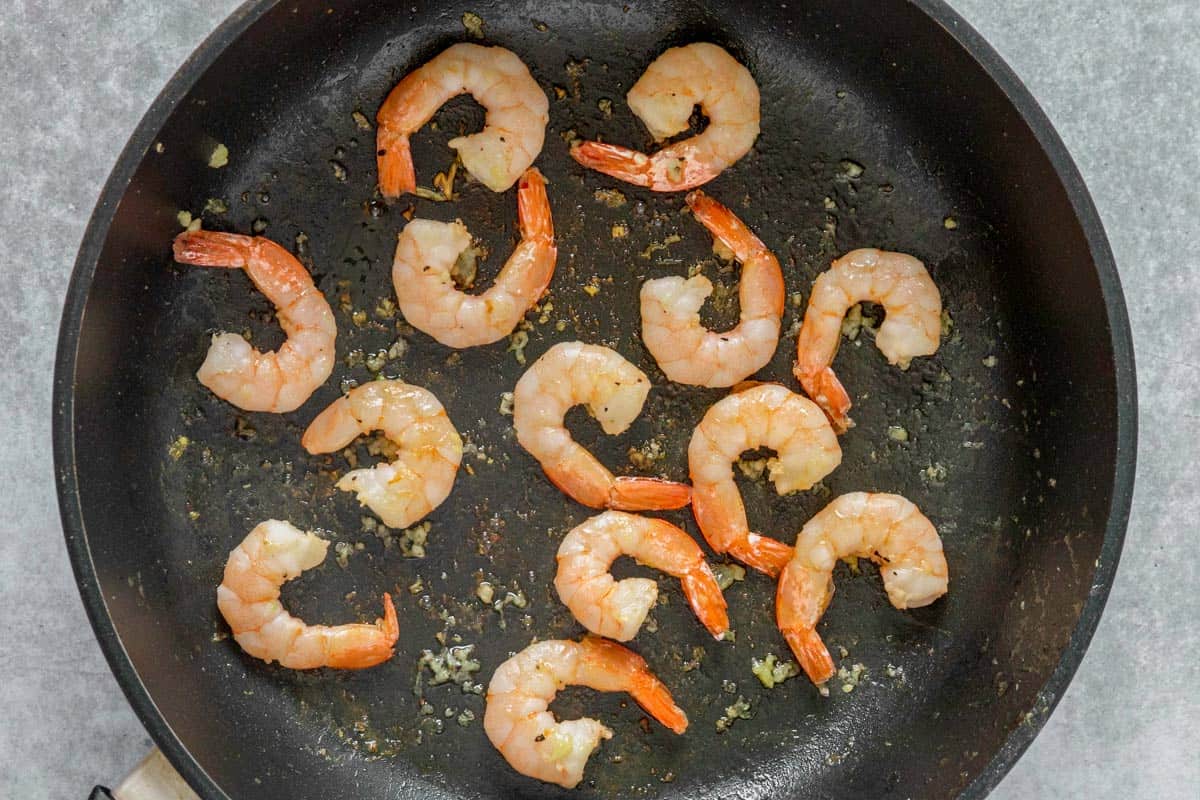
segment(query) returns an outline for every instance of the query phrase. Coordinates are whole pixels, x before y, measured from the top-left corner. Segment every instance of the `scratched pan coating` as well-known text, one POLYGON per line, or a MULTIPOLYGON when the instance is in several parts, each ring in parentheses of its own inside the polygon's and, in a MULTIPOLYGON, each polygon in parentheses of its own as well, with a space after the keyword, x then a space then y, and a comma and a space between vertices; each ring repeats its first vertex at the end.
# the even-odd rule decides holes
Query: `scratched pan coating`
MULTIPOLYGON (((700 269, 720 287, 703 320, 722 327, 736 320, 736 273, 714 260, 709 235, 685 212, 682 195, 656 195, 581 169, 566 153, 573 135, 649 148, 649 137, 624 104, 624 92, 667 45, 715 40, 750 68, 762 92, 762 134, 752 152, 704 188, 745 220, 782 262, 789 295, 783 329, 795 332, 814 277, 842 252, 867 245, 913 253, 928 265, 953 324, 938 353, 902 371, 888 366, 866 331, 843 341, 835 366, 855 402, 842 465, 815 490, 779 499, 765 481, 738 477, 753 528, 787 540, 833 496, 853 490, 899 492, 917 503, 941 531, 951 572, 950 595, 930 607, 902 613, 888 605, 875 567, 836 570, 837 594, 819 629, 841 667, 866 669, 852 692, 836 677, 826 698, 801 676, 766 690, 751 672, 751 659, 788 652, 773 623, 773 583, 754 573, 726 591, 736 642, 715 643, 694 618, 674 581, 658 576, 664 602, 631 646, 645 657, 692 720, 686 736, 670 735, 623 696, 568 689, 553 706, 562 716, 597 715, 615 734, 592 757, 577 797, 940 797, 986 793, 1035 734, 1082 654, 1116 563, 1132 466, 1132 367, 1119 292, 1099 229, 1071 169, 1035 107, 1014 108, 962 46, 914 5, 818 2, 752 11, 735 4, 411 4, 299 2, 243 11, 220 31, 150 113, 114 177, 84 247, 64 320, 56 426, 66 528, 90 613, 116 672, 154 736, 206 797, 552 797, 566 794, 513 773, 484 737, 482 698, 451 683, 415 689, 422 650, 471 643, 484 686, 496 665, 532 640, 582 634, 553 592, 554 553, 564 532, 593 513, 562 496, 516 442, 500 401, 524 370, 509 342, 452 352, 389 312, 391 254, 406 215, 464 222, 488 251, 478 282, 487 285, 515 244, 516 190, 497 195, 460 177, 452 203, 409 198, 385 205, 375 193, 374 131, 363 127, 397 79, 453 42, 467 40, 462 11, 480 14, 486 42, 515 50, 552 100, 546 144, 536 164, 547 175, 559 246, 558 270, 540 309, 530 313, 526 360, 570 339, 611 346, 648 373, 655 388, 630 431, 610 438, 579 410, 567 417, 573 434, 616 472, 687 480, 686 444, 701 415, 724 391, 668 384, 641 343, 637 293, 643 279, 700 269), (290 415, 247 414, 212 396, 194 377, 214 331, 244 331, 264 350, 282 341, 272 309, 240 271, 180 267, 168 254, 180 209, 202 217, 204 228, 265 234, 298 253, 336 310, 338 362, 331 379, 290 415), (349 466, 345 455, 309 457, 298 444, 305 425, 348 385, 380 375, 420 384, 438 395, 469 447, 451 497, 432 514, 423 559, 370 530, 370 513, 332 484, 349 466), (272 516, 318 530, 350 548, 284 588, 286 605, 312 624, 375 618, 382 591, 395 596, 402 634, 393 660, 364 672, 292 672, 245 657, 229 637, 213 601, 227 552, 257 523, 272 516), (475 595, 483 579, 528 601, 496 612, 475 595), (718 733, 717 720, 741 696, 754 714, 718 733), (228 166, 206 165, 217 142, 229 148, 228 166), (618 188, 626 202, 615 209, 595 196, 618 188), (635 467, 630 448, 660 455, 635 467)), ((482 125, 482 109, 460 97, 412 139, 419 184, 451 163, 447 139, 482 125)), ((754 377, 789 384, 795 336, 785 334, 771 363, 754 377)), ((688 510, 662 515, 701 538, 688 510)), ((375 461, 360 441, 354 458, 375 461)))

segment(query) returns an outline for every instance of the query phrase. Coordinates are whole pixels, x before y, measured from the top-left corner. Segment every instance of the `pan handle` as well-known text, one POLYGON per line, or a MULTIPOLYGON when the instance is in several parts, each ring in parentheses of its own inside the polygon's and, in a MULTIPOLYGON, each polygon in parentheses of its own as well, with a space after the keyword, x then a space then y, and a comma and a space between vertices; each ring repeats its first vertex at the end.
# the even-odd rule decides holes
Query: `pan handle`
POLYGON ((197 796, 175 770, 159 750, 155 748, 138 764, 114 790, 101 786, 95 786, 88 800, 200 800, 197 796))

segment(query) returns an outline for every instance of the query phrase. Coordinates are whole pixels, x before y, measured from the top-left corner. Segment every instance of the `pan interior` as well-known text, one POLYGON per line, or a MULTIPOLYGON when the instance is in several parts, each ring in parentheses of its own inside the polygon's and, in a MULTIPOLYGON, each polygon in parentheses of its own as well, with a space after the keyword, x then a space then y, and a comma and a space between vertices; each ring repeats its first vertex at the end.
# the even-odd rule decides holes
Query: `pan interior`
MULTIPOLYGON (((89 545, 105 603, 133 665, 168 726, 228 796, 553 796, 559 791, 513 774, 484 737, 482 697, 419 669, 422 651, 473 644, 480 685, 507 655, 532 641, 582 633, 551 589, 558 539, 591 512, 563 498, 516 443, 500 402, 524 369, 508 342, 455 352, 410 329, 391 308, 390 256, 406 215, 464 222, 489 251, 479 277, 485 286, 515 243, 515 198, 460 179, 457 200, 380 202, 375 193, 373 112, 398 78, 451 43, 468 39, 460 13, 441 4, 296 2, 277 5, 230 45, 168 119, 138 168, 105 240, 79 332, 75 377, 75 456, 89 545), (336 309, 338 363, 332 378, 295 414, 245 414, 209 394, 193 377, 215 330, 247 331, 260 348, 281 341, 270 308, 239 271, 184 268, 169 259, 180 210, 202 218, 205 228, 263 233, 299 253, 336 309), (424 558, 404 557, 405 536, 376 529, 353 497, 332 488, 347 456, 309 457, 298 444, 305 425, 350 382, 382 375, 424 385, 439 396, 468 445, 452 498, 431 515, 424 558), (296 673, 247 659, 229 638, 213 601, 227 552, 257 523, 271 516, 325 531, 345 552, 286 587, 285 603, 311 623, 374 619, 384 590, 396 597, 402 632, 395 659, 370 671, 296 673), (496 611, 476 596, 481 581, 515 601, 496 611), (228 148, 228 166, 207 165, 218 143, 228 148)), ((797 325, 813 279, 835 256, 862 245, 912 252, 929 266, 952 322, 939 353, 902 371, 887 366, 867 330, 843 342, 835 367, 856 402, 841 465, 817 490, 780 499, 763 480, 740 479, 753 526, 787 541, 831 497, 853 490, 900 492, 918 504, 942 532, 952 575, 950 595, 930 608, 901 613, 888 606, 874 567, 836 571, 837 594, 820 628, 840 667, 862 679, 835 679, 824 698, 801 676, 767 690, 751 672, 752 659, 788 653, 773 624, 773 584, 753 573, 727 591, 736 642, 714 643, 690 613, 676 583, 662 577, 654 624, 633 641, 692 719, 682 738, 652 723, 625 697, 571 689, 553 706, 562 716, 595 715, 613 729, 575 796, 952 796, 973 780, 1018 725, 1038 724, 1038 691, 1058 662, 1089 592, 1111 502, 1116 410, 1109 330, 1095 268, 1064 188, 1024 122, 974 61, 913 5, 859 1, 762 7, 749 14, 738 4, 473 3, 487 42, 514 49, 552 99, 546 145, 537 163, 547 176, 561 255, 549 296, 528 317, 526 360, 567 339, 610 345, 645 370, 655 385, 645 410, 627 433, 609 438, 581 414, 568 418, 574 433, 616 471, 687 479, 686 442, 705 409, 724 392, 668 384, 640 342, 637 291, 644 278, 700 270, 734 298, 738 272, 713 257, 710 239, 675 195, 655 195, 582 170, 566 154, 572 136, 650 148, 649 137, 624 104, 624 92, 664 47, 707 39, 724 45, 750 68, 762 90, 763 132, 753 152, 704 188, 744 219, 782 260, 789 293, 784 329, 797 325), (753 714, 718 733, 718 720, 741 698, 753 714)), ((453 161, 446 140, 482 124, 482 110, 466 98, 451 103, 412 142, 419 183, 426 186, 453 161)), ((792 336, 757 378, 791 384, 792 336)), ((687 511, 663 515, 700 537, 687 511)), ((727 304, 705 320, 733 320, 727 304)))

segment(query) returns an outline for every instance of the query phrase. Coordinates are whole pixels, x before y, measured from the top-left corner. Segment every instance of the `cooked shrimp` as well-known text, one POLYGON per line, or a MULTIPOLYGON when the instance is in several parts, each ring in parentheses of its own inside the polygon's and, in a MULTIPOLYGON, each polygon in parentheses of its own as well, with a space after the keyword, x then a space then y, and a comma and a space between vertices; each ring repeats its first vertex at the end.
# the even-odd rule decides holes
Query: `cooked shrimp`
POLYGON ((377 114, 377 162, 381 193, 390 199, 417 188, 408 138, 427 123, 442 105, 457 95, 468 93, 487 110, 483 130, 448 141, 470 173, 494 192, 507 191, 534 161, 542 149, 548 117, 548 99, 519 58, 508 49, 463 43, 453 45, 405 77, 393 88, 377 114))
POLYGON ((645 345, 667 377, 674 382, 712 387, 726 387, 736 384, 767 364, 773 356, 778 344, 785 290, 779 262, 760 240, 726 207, 698 190, 687 195, 687 202, 697 218, 743 265, 739 290, 740 322, 732 329, 722 333, 705 330, 700 321, 700 308, 713 289, 711 282, 702 275, 686 278, 675 276, 650 280, 641 287, 642 334, 645 345))
POLYGON ((377 380, 352 389, 347 395, 336 400, 315 418, 302 436, 301 443, 310 454, 334 452, 345 447, 361 434, 379 430, 399 448, 395 461, 348 472, 336 484, 340 490, 356 492, 361 504, 369 507, 390 528, 404 528, 419 520, 441 504, 451 491, 461 459, 463 442, 438 399, 430 391, 396 380, 377 380))
POLYGON ((689 724, 685 713, 676 706, 667 687, 652 674, 643 658, 619 644, 589 635, 580 641, 550 640, 534 643, 501 664, 493 675, 487 691, 484 728, 488 738, 515 770, 530 777, 572 789, 581 781, 587 760, 602 739, 611 739, 612 731, 596 719, 587 717, 559 722, 547 708, 559 690, 569 685, 579 685, 606 692, 621 691, 629 693, 647 713, 677 734, 682 734, 689 724))
POLYGON ((831 574, 838 559, 850 557, 866 558, 880 564, 880 572, 890 601, 898 610, 929 605, 948 591, 948 569, 941 540, 932 524, 913 503, 898 495, 855 492, 838 497, 805 524, 797 539, 793 556, 779 577, 776 604, 777 623, 802 667, 814 683, 822 684, 834 674, 833 659, 814 628, 831 600, 834 588, 831 574))
POLYGON ((281 584, 324 562, 328 542, 285 521, 269 520, 256 526, 230 554, 217 593, 218 608, 231 629, 238 644, 251 656, 292 669, 311 669, 324 666, 351 669, 371 667, 391 658, 399 632, 397 616, 389 594, 383 594, 384 616, 373 624, 358 623, 335 626, 309 625, 289 614, 279 601, 281 584))
POLYGON ((708 126, 696 136, 666 146, 650 156, 619 146, 591 141, 572 147, 571 154, 581 165, 655 191, 680 191, 694 188, 709 181, 748 152, 759 135, 760 101, 758 88, 750 72, 721 47, 706 42, 668 49, 648 67, 626 96, 632 112, 641 119, 657 142, 687 130, 696 104, 708 118, 708 126))
POLYGON ((611 564, 622 555, 633 557, 640 563, 679 578, 688 601, 697 617, 718 640, 729 629, 725 600, 701 549, 685 531, 665 521, 617 511, 606 511, 587 520, 570 531, 560 545, 557 556, 558 568, 554 584, 560 598, 583 626, 593 633, 620 641, 628 641, 636 635, 658 595, 656 582, 645 578, 615 579, 609 571, 611 564))
POLYGON ((840 342, 842 320, 849 308, 858 302, 869 301, 883 305, 886 315, 875 338, 876 344, 890 363, 906 369, 913 357, 935 354, 940 342, 942 308, 940 295, 922 262, 907 254, 871 249, 858 249, 834 261, 830 269, 816 279, 797 343, 797 361, 793 372, 806 391, 828 414, 836 430, 841 433, 854 424, 847 414, 851 406, 850 398, 830 367, 840 342))
POLYGON ((197 374, 198 379, 217 396, 247 411, 290 412, 301 406, 330 375, 334 366, 336 327, 331 308, 303 265, 283 247, 265 238, 199 230, 181 233, 174 239, 174 259, 185 264, 244 269, 256 288, 276 306, 278 319, 288 338, 277 351, 265 353, 255 350, 239 333, 221 333, 214 335, 206 357, 197 374))
POLYGON ((563 422, 566 412, 575 405, 584 405, 608 435, 623 433, 640 412, 650 389, 648 376, 613 350, 605 347, 573 342, 555 344, 522 375, 514 389, 513 420, 518 442, 540 462, 547 476, 558 488, 578 502, 593 508, 610 508, 630 511, 680 508, 688 504, 691 492, 687 485, 654 478, 615 476, 584 448, 574 441, 563 422))
POLYGON ((409 223, 400 235, 394 261, 392 277, 401 312, 409 323, 447 346, 461 348, 491 343, 509 335, 525 313, 544 293, 554 273, 557 251, 544 178, 536 168, 530 168, 521 179, 518 194, 518 208, 521 239, 489 290, 480 295, 469 295, 456 288, 450 273, 456 260, 471 244, 471 237, 462 222, 447 223, 418 219, 409 223))
POLYGON ((751 532, 741 496, 734 479, 732 465, 742 452, 762 447, 773 448, 778 455, 768 462, 769 475, 779 495, 809 488, 838 467, 842 457, 837 438, 821 410, 812 402, 778 384, 759 384, 729 395, 713 405, 706 413, 691 438, 688 452, 689 466, 693 487, 693 514, 710 547, 718 553, 728 553, 749 566, 775 577, 792 556, 792 548, 778 541, 751 532))

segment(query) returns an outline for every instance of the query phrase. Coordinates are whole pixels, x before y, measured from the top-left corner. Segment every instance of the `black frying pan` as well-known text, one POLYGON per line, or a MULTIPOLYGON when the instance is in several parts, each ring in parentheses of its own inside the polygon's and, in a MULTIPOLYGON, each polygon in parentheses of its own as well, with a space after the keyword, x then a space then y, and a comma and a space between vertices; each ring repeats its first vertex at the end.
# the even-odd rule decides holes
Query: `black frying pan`
MULTIPOLYGON (((673 195, 654 195, 585 171, 568 158, 565 131, 645 148, 650 142, 623 102, 624 91, 664 47, 704 39, 722 44, 748 65, 762 89, 763 132, 753 152, 705 188, 737 211, 782 259, 790 291, 804 294, 834 255, 865 245, 913 252, 928 264, 955 324, 939 353, 902 372, 887 366, 867 336, 841 350, 835 366, 857 403, 842 466, 823 483, 831 495, 854 490, 903 492, 939 525, 953 574, 950 595, 930 608, 900 613, 887 604, 875 569, 837 572, 838 593, 820 628, 842 666, 865 665, 865 681, 825 699, 802 677, 767 691, 750 673, 751 658, 787 651, 772 622, 773 585, 753 573, 727 591, 737 642, 714 644, 664 579, 668 601, 634 643, 693 719, 687 736, 670 735, 621 697, 571 689, 554 706, 562 715, 597 714, 617 733, 593 757, 577 797, 983 796, 1032 740, 1065 688, 1095 628, 1116 566, 1132 487, 1135 429, 1133 354, 1117 275, 1094 208, 1063 147, 1022 85, 966 24, 938 1, 810 0, 780 5, 730 3, 399 3, 251 2, 223 25, 179 71, 134 134, 102 195, 79 256, 65 309, 56 374, 55 444, 64 527, 85 603, 115 673, 153 737, 203 797, 550 797, 565 793, 514 774, 484 738, 481 699, 448 684, 413 690, 417 658, 441 630, 475 645, 483 683, 505 655, 533 639, 581 633, 550 589, 557 538, 590 513, 558 493, 516 443, 497 403, 523 370, 503 344, 452 353, 421 334, 407 334, 408 354, 383 369, 437 392, 466 438, 485 452, 434 515, 425 559, 406 559, 362 527, 363 510, 330 480, 342 457, 309 458, 298 445, 303 426, 350 381, 370 379, 367 367, 345 363, 352 351, 385 349, 397 339, 396 322, 373 317, 376 302, 391 295, 389 263, 405 207, 438 220, 460 217, 492 248, 481 278, 493 275, 514 242, 515 198, 466 184, 457 203, 376 201, 373 132, 358 129, 353 111, 371 116, 397 78, 465 35, 462 11, 481 15, 487 40, 515 50, 548 92, 560 85, 540 166, 548 176, 561 249, 549 320, 530 331, 529 358, 566 338, 610 344, 649 372, 657 388, 631 432, 607 438, 582 414, 569 418, 574 433, 618 471, 633 471, 626 451, 657 436, 667 454, 653 469, 685 479, 683 444, 705 408, 723 393, 667 384, 640 343, 635 294, 644 277, 678 273, 709 256, 710 240, 673 195), (262 219, 268 236, 301 250, 325 293, 369 314, 361 328, 339 310, 338 366, 332 379, 293 415, 244 414, 209 394, 193 378, 213 330, 247 328, 264 348, 281 340, 269 307, 239 272, 179 267, 169 257, 179 209, 199 213, 211 197, 227 202, 228 212, 203 214, 205 227, 245 232, 262 219), (227 553, 255 523, 274 515, 363 546, 340 568, 332 558, 285 589, 285 601, 310 623, 374 618, 381 591, 397 595, 403 634, 395 659, 367 672, 291 672, 248 659, 226 636, 213 599, 227 553), (474 598, 479 579, 524 591, 529 605, 496 614, 474 598), (714 722, 740 694, 755 714, 718 734, 714 722), (610 210, 593 193, 615 186, 629 203, 610 210), (228 167, 206 166, 217 141, 229 147, 228 167), (638 253, 672 233, 683 240, 644 259, 638 253), (582 290, 593 274, 604 278, 595 297, 582 290), (705 648, 700 668, 685 670, 696 646, 705 648), (175 459, 170 446, 183 434, 192 443, 175 459), (889 424, 907 429, 907 443, 888 438, 889 424), (629 237, 612 239, 613 223, 628 223, 629 237)), ((787 540, 829 497, 821 491, 780 499, 762 482, 741 481, 753 526, 787 540)), ((413 141, 420 182, 449 165, 448 137, 481 124, 479 107, 460 98, 413 141)), ((758 377, 791 383, 792 339, 758 377)), ((730 322, 734 309, 707 309, 708 323, 730 322)), ((687 511, 667 515, 696 533, 687 511)))

